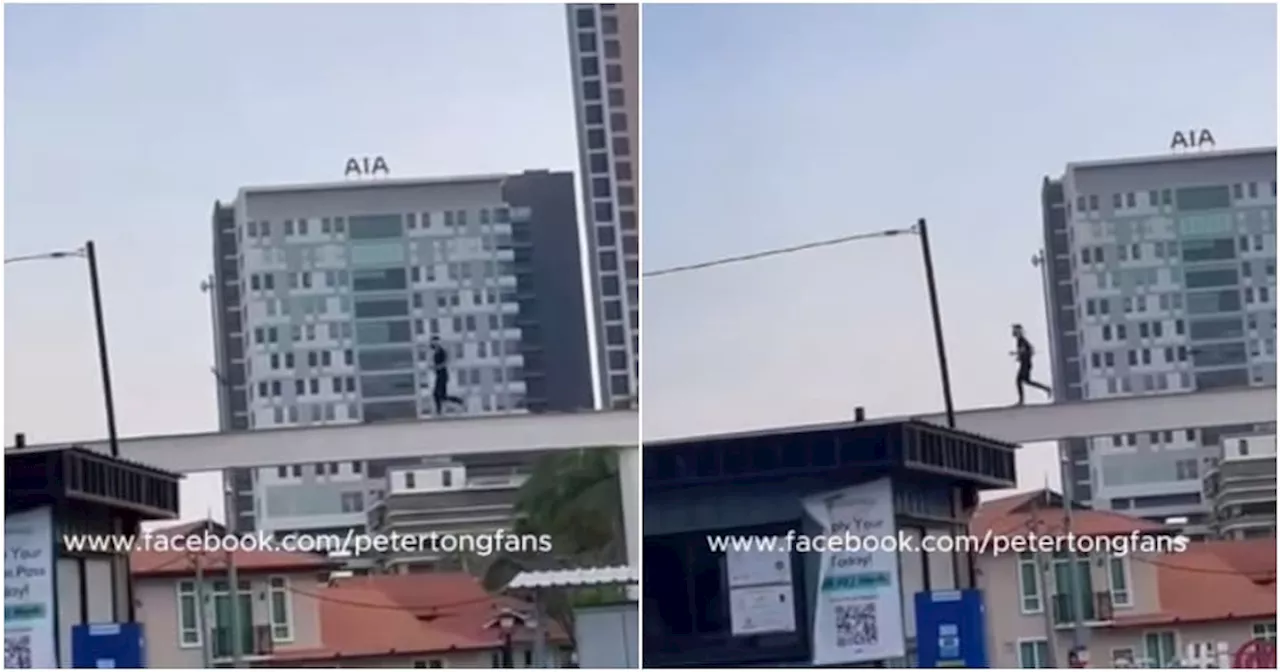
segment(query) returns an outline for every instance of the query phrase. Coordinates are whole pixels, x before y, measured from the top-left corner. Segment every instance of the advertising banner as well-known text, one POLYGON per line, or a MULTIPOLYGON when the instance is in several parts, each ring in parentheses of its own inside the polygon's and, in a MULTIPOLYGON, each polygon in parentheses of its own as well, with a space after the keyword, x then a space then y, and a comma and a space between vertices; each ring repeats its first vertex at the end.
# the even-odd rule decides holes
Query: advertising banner
POLYGON ((808 514, 823 527, 822 535, 848 540, 822 553, 813 625, 813 665, 831 665, 862 663, 902 657, 906 654, 896 545, 890 539, 896 539, 892 486, 889 477, 806 499, 803 504, 808 514))
POLYGON ((45 669, 58 667, 55 642, 54 559, 52 510, 48 506, 20 513, 6 515, 4 546, 5 603, 4 608, 5 668, 45 669))

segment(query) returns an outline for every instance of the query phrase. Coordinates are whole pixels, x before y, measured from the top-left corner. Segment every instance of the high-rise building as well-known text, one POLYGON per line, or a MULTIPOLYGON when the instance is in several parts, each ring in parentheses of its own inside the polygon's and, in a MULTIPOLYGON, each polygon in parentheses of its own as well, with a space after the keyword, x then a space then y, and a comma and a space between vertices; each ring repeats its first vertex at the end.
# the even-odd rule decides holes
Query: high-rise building
MULTIPOLYGON (((429 341, 436 337, 450 355, 451 393, 462 398, 465 407, 445 412, 477 414, 588 410, 594 403, 573 174, 533 171, 520 174, 431 179, 375 179, 337 183, 241 189, 235 201, 214 207, 215 274, 213 292, 221 421, 224 431, 424 418, 434 415, 429 341)), ((364 526, 369 495, 385 487, 382 473, 402 460, 387 464, 335 463, 233 471, 227 475, 228 521, 235 529, 292 530, 364 526)))
MULTIPOLYGON (((1194 152, 1144 158, 1069 164, 1060 180, 1045 179, 1042 191, 1044 225, 1044 277, 1056 398, 1067 401, 1206 390, 1276 383, 1276 149, 1266 149, 1194 152)), ((1194 428, 1152 428, 1151 432, 1066 440, 1062 450, 1075 500, 1156 520, 1186 518, 1185 531, 1195 536, 1207 533, 1208 509, 1202 490, 1202 475, 1218 454, 1221 436, 1257 430, 1252 426, 1194 428)))
POLYGON ((638 30, 639 10, 637 5, 601 4, 569 4, 567 12, 580 159, 581 185, 583 194, 599 374, 601 404, 606 408, 631 408, 639 398, 639 279, 639 147, 640 143, 638 30))

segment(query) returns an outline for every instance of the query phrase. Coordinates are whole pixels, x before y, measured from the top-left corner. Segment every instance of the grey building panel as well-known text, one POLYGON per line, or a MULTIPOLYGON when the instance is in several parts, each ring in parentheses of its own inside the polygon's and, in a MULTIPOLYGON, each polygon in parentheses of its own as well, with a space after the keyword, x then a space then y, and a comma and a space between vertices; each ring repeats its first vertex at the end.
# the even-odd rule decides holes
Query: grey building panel
MULTIPOLYGON (((1044 247, 1047 265, 1045 288, 1057 398, 1072 400, 1090 397, 1086 375, 1091 370, 1090 354, 1114 353, 1114 366, 1104 375, 1125 387, 1106 394, 1138 394, 1165 391, 1148 387, 1159 381, 1148 374, 1185 373, 1193 389, 1207 389, 1212 386, 1262 384, 1275 379, 1273 349, 1261 363, 1255 353, 1239 364, 1189 359, 1154 368, 1133 368, 1129 361, 1130 351, 1150 350, 1153 362, 1164 363, 1163 351, 1169 341, 1191 350, 1206 340, 1191 333, 1191 324, 1202 316, 1160 306, 1160 316, 1148 318, 1123 310, 1126 297, 1136 306, 1144 295, 1148 303, 1160 301, 1164 289, 1152 294, 1133 270, 1134 264, 1119 258, 1117 246, 1124 246, 1130 258, 1129 246, 1169 236, 1152 236, 1146 225, 1174 224, 1175 242, 1198 233, 1182 224, 1189 215, 1228 213, 1235 236, 1267 236, 1270 240, 1263 255, 1253 252, 1243 267, 1240 253, 1228 260, 1199 262, 1160 256, 1139 268, 1172 268, 1175 298, 1186 302, 1185 269, 1233 265, 1257 285, 1274 287, 1274 260, 1276 154, 1274 147, 1230 152, 1205 152, 1069 165, 1062 180, 1046 179, 1042 191, 1044 247), (1096 322, 1078 323, 1086 301, 1075 292, 1101 270, 1109 280, 1107 305, 1096 309, 1114 325, 1127 323, 1127 332, 1103 343, 1081 330, 1096 322), (1101 265, 1094 260, 1086 272, 1078 249, 1072 249, 1070 227, 1106 226, 1108 251, 1101 265), (1139 324, 1155 320, 1165 320, 1166 338, 1157 345, 1140 335, 1139 324), (1162 199, 1168 190, 1172 206, 1153 210, 1148 203, 1153 192, 1162 199), (1187 330, 1169 339, 1168 328, 1181 321, 1187 330), (1090 213, 1088 219, 1074 218, 1083 202, 1090 213)), ((1205 507, 1196 482, 1153 483, 1150 487, 1127 485, 1116 488, 1092 481, 1098 474, 1098 455, 1091 456, 1088 439, 1065 440, 1060 447, 1070 466, 1065 471, 1078 500, 1096 500, 1095 505, 1132 509, 1135 514, 1204 516, 1205 507)), ((1234 313, 1244 324, 1260 327, 1252 336, 1247 325, 1242 336, 1212 339, 1209 343, 1238 342, 1267 338, 1274 347, 1274 300, 1246 305, 1234 313)), ((1152 454, 1152 460, 1181 460, 1198 456, 1198 450, 1165 450, 1152 454)), ((1201 443, 1222 434, 1210 428, 1201 443)), ((1243 283, 1226 289, 1247 292, 1243 283)))
MULTIPOLYGON (((566 411, 588 410, 594 407, 586 309, 587 296, 584 290, 579 230, 576 209, 573 174, 565 172, 528 172, 505 180, 503 188, 503 199, 513 206, 531 208, 531 218, 520 226, 527 227, 527 260, 517 256, 520 272, 520 321, 525 352, 538 352, 540 367, 525 366, 529 409, 533 411, 551 410, 566 411)), ((513 223, 513 239, 518 225, 513 223)))

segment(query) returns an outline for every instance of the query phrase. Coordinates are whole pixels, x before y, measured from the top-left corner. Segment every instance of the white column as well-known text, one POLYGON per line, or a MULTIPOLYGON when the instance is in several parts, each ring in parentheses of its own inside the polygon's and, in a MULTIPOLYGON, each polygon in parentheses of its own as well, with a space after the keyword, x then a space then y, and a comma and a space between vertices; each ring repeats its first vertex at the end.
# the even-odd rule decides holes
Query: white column
POLYGON ((619 448, 618 467, 626 540, 627 561, 629 566, 636 569, 639 565, 641 536, 640 527, 640 498, 639 487, 641 474, 639 448, 635 447, 619 448))
MULTIPOLYGON (((625 534, 625 541, 628 566, 635 570, 639 570, 641 536, 640 523, 640 496, 639 489, 641 473, 639 448, 634 446, 619 449, 618 458, 618 470, 622 502, 625 534)), ((639 601, 638 586, 632 585, 627 588, 628 599, 639 601)))

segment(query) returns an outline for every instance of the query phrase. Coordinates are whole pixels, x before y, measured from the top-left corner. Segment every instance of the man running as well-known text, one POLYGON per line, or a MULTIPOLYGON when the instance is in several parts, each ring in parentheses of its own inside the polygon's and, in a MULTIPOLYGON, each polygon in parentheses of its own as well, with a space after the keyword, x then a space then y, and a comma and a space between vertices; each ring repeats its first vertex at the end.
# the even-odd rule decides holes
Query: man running
POLYGON ((1011 328, 1016 344, 1016 351, 1009 353, 1015 357, 1018 363, 1018 368, 1016 381, 1018 396, 1017 405, 1021 406, 1025 404, 1024 386, 1029 385, 1043 391, 1047 396, 1052 397, 1052 391, 1050 387, 1032 380, 1031 375, 1034 350, 1030 343, 1025 337, 1024 331, 1021 325, 1016 324, 1011 328))
POLYGON ((465 403, 460 397, 449 395, 448 390, 449 381, 448 362, 448 354, 440 343, 438 337, 432 337, 430 344, 434 377, 433 398, 436 414, 441 416, 446 401, 465 408, 465 403))

